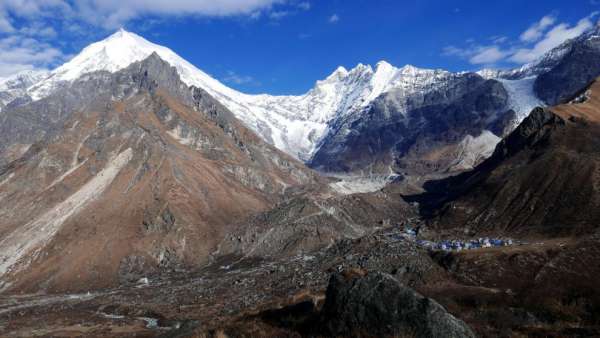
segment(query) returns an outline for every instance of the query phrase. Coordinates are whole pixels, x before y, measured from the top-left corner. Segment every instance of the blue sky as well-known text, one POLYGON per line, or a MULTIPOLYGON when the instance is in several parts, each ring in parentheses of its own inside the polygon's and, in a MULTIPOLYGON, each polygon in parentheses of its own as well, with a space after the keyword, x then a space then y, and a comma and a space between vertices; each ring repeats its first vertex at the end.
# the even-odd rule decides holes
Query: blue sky
POLYGON ((483 67, 515 67, 535 58, 549 48, 595 24, 598 18, 595 12, 600 10, 600 0, 490 1, 454 1, 430 0, 410 1, 388 0, 106 0, 0 0, 0 76, 5 76, 22 69, 55 67, 71 57, 87 44, 106 37, 120 27, 137 33, 156 43, 167 46, 200 68, 236 89, 251 93, 298 94, 306 91, 340 65, 351 68, 360 63, 373 64, 384 59, 396 66, 411 64, 419 67, 448 69, 454 71, 479 69, 483 67))

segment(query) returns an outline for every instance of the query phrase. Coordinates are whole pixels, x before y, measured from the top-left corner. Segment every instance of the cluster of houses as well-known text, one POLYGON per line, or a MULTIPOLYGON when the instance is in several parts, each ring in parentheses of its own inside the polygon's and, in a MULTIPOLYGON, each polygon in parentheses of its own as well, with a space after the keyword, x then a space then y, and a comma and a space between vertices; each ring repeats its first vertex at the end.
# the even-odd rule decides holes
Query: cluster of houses
POLYGON ((422 240, 417 240, 417 244, 423 247, 433 250, 454 251, 469 250, 482 248, 486 248, 507 246, 514 245, 513 240, 509 239, 481 238, 477 239, 469 240, 466 241, 458 240, 445 240, 437 242, 428 241, 422 240))
POLYGON ((411 240, 416 242, 420 246, 430 250, 455 251, 469 250, 483 248, 510 246, 516 244, 512 239, 506 239, 490 238, 486 237, 482 238, 467 240, 442 240, 437 242, 425 240, 417 239, 419 229, 410 228, 406 227, 401 233, 391 233, 387 234, 388 237, 395 240, 411 240))

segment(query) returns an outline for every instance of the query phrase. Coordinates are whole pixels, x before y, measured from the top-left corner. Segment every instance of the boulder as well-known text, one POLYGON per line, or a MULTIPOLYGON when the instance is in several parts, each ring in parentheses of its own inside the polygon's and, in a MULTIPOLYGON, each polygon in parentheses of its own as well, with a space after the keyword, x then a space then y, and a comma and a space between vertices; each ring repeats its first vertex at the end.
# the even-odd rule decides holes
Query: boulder
POLYGON ((334 274, 330 279, 326 295, 326 299, 322 312, 323 324, 332 336, 349 336, 372 337, 398 336, 423 337, 474 337, 474 333, 465 323, 447 312, 442 306, 433 300, 422 296, 413 290, 403 285, 390 275, 382 273, 371 273, 364 276, 357 274, 334 274))

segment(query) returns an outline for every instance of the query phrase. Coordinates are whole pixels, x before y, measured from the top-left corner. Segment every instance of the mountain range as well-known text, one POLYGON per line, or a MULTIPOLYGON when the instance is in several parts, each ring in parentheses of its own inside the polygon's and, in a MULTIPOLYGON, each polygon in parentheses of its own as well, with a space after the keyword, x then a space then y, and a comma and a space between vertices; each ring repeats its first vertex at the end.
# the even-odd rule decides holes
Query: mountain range
MULTIPOLYGON (((104 40, 90 45, 70 61, 50 72, 28 72, 1 81, 0 89, 3 105, 10 104, 16 105, 45 97, 89 72, 100 71, 115 72, 145 58, 154 52, 175 68, 186 85, 201 88, 234 113, 236 117, 270 144, 321 171, 358 173, 364 175, 432 171, 426 167, 451 171, 471 168, 491 153, 497 142, 515 128, 536 105, 556 103, 593 79, 596 75, 594 71, 580 73, 578 79, 569 78, 570 87, 548 88, 542 84, 562 82, 560 72, 573 73, 568 63, 581 66, 581 62, 595 62, 585 53, 597 53, 598 30, 595 29, 552 50, 539 60, 514 70, 453 73, 441 70, 420 69, 409 65, 397 68, 382 60, 374 67, 361 64, 350 70, 340 67, 304 95, 294 96, 248 95, 229 88, 183 59, 169 49, 152 43, 133 33, 121 30, 104 40), (494 101, 482 109, 472 106, 484 95, 492 96, 494 101), (436 149, 441 149, 455 157, 454 162, 437 156, 436 149), (429 149, 422 144, 437 144, 429 149), (450 115, 460 126, 454 125, 450 115), (436 116, 441 109, 446 111, 436 116)), ((594 69, 592 65, 588 65, 587 70, 594 69)))
MULTIPOLYGON (((59 303, 63 312, 72 298, 88 313, 86 320, 158 318, 154 311, 162 311, 164 319, 185 316, 213 321, 207 330, 231 324, 249 337, 257 327, 271 335, 280 333, 313 336, 358 332, 372 326, 368 319, 353 316, 367 307, 393 308, 384 295, 399 294, 433 307, 436 318, 466 337, 474 336, 467 324, 484 336, 501 332, 492 319, 500 312, 515 331, 529 333, 538 328, 570 327, 581 322, 595 330, 598 316, 593 277, 575 264, 580 281, 565 266, 575 257, 597 263, 599 189, 598 174, 600 43, 600 28, 596 27, 550 51, 539 60, 516 69, 461 72, 393 66, 383 60, 374 66, 360 64, 351 70, 340 67, 302 96, 248 95, 228 87, 169 50, 122 29, 102 41, 91 44, 66 63, 51 71, 25 71, 0 82, 0 293, 29 295, 24 306, 19 297, 0 299, 0 314, 24 312, 7 327, 19 331, 25 318, 54 315, 47 308, 59 303), (463 238, 488 244, 493 237, 515 239, 522 247, 495 248, 463 254, 437 248, 458 244, 463 238), (407 287, 413 287, 459 313, 462 322, 407 287), (363 290, 378 290, 372 300, 352 293, 353 282, 363 290), (43 298, 55 294, 95 291, 87 296, 43 298), (546 288, 554 277, 565 282, 557 291, 546 288), (156 294, 157 301, 143 310, 133 309, 156 294), (333 274, 323 306, 323 281, 333 274), (555 295, 559 305, 542 301, 548 295, 555 295), (291 299, 305 302, 282 309, 291 299), (522 268, 526 276, 520 281, 515 266, 522 268), (189 314, 180 304, 190 305, 189 314)), ((206 330, 196 322, 175 320, 161 330, 206 330)), ((440 330, 436 323, 413 327, 391 322, 404 330, 440 330)), ((416 321, 435 320, 413 308, 416 321)), ((158 329, 150 324, 144 328, 129 328, 135 333, 158 329)))

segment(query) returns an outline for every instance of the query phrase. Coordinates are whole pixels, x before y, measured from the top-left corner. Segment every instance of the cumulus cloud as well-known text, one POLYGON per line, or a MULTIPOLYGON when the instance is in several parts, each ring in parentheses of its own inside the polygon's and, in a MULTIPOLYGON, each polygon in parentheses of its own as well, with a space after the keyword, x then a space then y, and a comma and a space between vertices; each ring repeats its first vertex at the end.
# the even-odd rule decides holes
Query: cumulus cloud
POLYGON ((22 35, 16 34, 0 39, 0 50, 3 50, 0 54, 0 76, 6 76, 14 74, 20 71, 38 68, 45 68, 58 60, 64 59, 64 55, 59 49, 55 48, 48 44, 33 38, 26 37, 22 35))
POLYGON ((594 26, 594 22, 591 20, 597 15, 595 13, 582 19, 574 26, 570 26, 566 23, 562 23, 555 26, 548 31, 541 40, 537 42, 534 46, 527 48, 521 48, 514 53, 508 60, 518 63, 524 63, 531 62, 539 58, 552 49, 558 46, 565 41, 580 35, 594 26))
POLYGON ((471 57, 469 61, 473 64, 493 64, 506 57, 507 53, 506 51, 502 51, 499 47, 495 46, 488 46, 480 49, 471 57))
POLYGON ((270 9, 273 5, 278 4, 283 2, 283 0, 82 0, 77 3, 76 8, 77 12, 88 22, 110 28, 118 27, 130 20, 147 15, 157 15, 180 16, 191 15, 221 17, 240 15, 251 15, 259 11, 270 9))
POLYGON ((0 33, 9 33, 14 31, 15 30, 9 19, 8 15, 0 9, 0 33))
POLYGON ((54 28, 50 26, 46 26, 41 22, 35 22, 30 25, 26 27, 22 27, 18 32, 22 34, 28 36, 32 36, 44 38, 53 38, 57 36, 57 32, 54 28))
MULTIPOLYGON (((53 67, 68 58, 60 50, 47 44, 60 34, 68 37, 82 39, 94 31, 110 31, 131 24, 139 19, 144 19, 141 25, 158 20, 188 16, 197 17, 238 17, 257 18, 264 17, 278 20, 295 13, 311 9, 310 1, 290 0, 76 0, 0 0, 0 38, 3 42, 0 46, 0 77, 26 69, 53 67)), ((240 76, 237 81, 243 81, 248 79, 240 76)), ((235 77, 230 78, 235 82, 235 77)))
POLYGON ((530 27, 520 35, 520 41, 530 42, 539 40, 547 28, 554 24, 556 20, 556 17, 552 15, 546 15, 539 21, 530 26, 530 27))
MULTIPOLYGON (((68 19, 77 19, 93 25, 99 26, 109 29, 117 28, 134 19, 146 16, 187 16, 192 15, 212 17, 222 17, 242 15, 254 15, 258 12, 271 9, 274 5, 283 4, 286 0, 80 0, 75 2, 63 0, 1 0, 0 5, 0 11, 10 12, 14 15, 23 17, 44 16, 59 14, 68 19)), ((307 2, 298 3, 299 8, 305 8, 311 5, 307 2)))
POLYGON ((467 60, 472 64, 477 65, 486 65, 491 66, 501 63, 523 64, 535 61, 551 50, 567 40, 578 36, 595 26, 594 18, 598 15, 595 12, 590 15, 583 18, 573 25, 566 23, 557 23, 557 19, 553 14, 547 15, 542 18, 520 34, 519 39, 514 41, 503 36, 499 37, 497 36, 489 38, 488 43, 481 44, 469 39, 464 47, 448 46, 443 49, 443 55, 454 56, 467 60))
POLYGON ((461 58, 466 59, 472 64, 479 65, 492 65, 505 58, 510 52, 502 49, 498 46, 494 45, 483 46, 479 45, 473 45, 466 48, 460 48, 453 46, 444 47, 443 54, 449 56, 457 56, 461 58))
POLYGON ((330 22, 328 23, 336 23, 340 21, 340 18, 338 14, 333 14, 333 15, 329 17, 328 21, 330 22))

